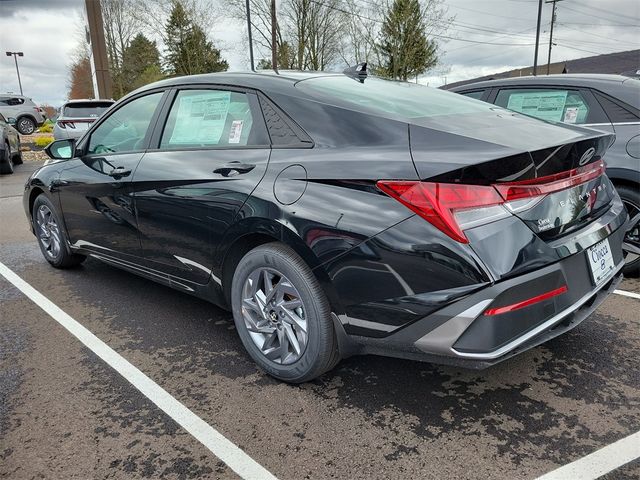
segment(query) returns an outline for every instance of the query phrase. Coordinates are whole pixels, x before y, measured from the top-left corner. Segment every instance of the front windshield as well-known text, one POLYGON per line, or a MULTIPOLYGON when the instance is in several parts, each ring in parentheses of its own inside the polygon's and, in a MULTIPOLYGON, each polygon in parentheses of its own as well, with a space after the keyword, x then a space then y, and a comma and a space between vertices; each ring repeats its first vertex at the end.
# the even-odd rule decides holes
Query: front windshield
POLYGON ((478 113, 490 111, 491 106, 483 102, 465 97, 461 95, 417 84, 384 80, 370 77, 362 83, 345 76, 328 76, 308 79, 297 83, 296 87, 312 95, 319 95, 328 103, 340 106, 347 103, 366 111, 387 115, 412 119, 445 115, 454 115, 478 113))

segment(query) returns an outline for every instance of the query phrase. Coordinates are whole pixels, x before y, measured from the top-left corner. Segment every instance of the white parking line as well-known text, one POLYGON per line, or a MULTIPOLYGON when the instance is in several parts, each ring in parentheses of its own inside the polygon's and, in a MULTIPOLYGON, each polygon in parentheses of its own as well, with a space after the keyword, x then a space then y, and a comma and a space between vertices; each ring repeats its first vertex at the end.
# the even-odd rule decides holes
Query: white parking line
POLYGON ((563 466, 553 471, 539 477, 537 480, 567 480, 571 479, 590 480, 594 480, 605 474, 610 472, 640 457, 640 432, 637 432, 590 454, 576 461, 563 466))
POLYGON ((614 293, 620 295, 629 297, 631 298, 640 299, 640 294, 632 292, 630 292, 622 290, 614 290, 613 294, 614 293))
POLYGON ((34 288, 0 261, 0 274, 43 310, 128 381, 144 395, 193 436, 217 457, 242 478, 256 480, 275 479, 277 478, 250 457, 241 449, 208 424, 124 358, 34 288))

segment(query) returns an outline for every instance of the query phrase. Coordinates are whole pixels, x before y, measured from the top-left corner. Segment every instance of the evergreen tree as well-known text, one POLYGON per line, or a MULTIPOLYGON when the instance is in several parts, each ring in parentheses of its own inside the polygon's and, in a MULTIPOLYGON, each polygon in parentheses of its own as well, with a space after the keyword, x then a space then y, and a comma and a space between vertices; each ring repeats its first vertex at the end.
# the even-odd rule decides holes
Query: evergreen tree
POLYGON ((167 51, 165 57, 165 66, 170 75, 188 75, 224 71, 228 69, 228 63, 221 58, 220 51, 214 47, 213 43, 208 40, 204 31, 191 17, 180 0, 175 0, 169 19, 166 25, 166 43, 167 51))
POLYGON ((394 0, 393 4, 386 13, 377 47, 378 52, 382 61, 381 65, 376 73, 387 78, 397 79, 405 81, 418 75, 433 67, 438 63, 437 44, 432 40, 427 39, 425 32, 425 18, 419 0, 394 0))
POLYGON ((155 42, 148 39, 140 32, 133 39, 129 45, 125 50, 123 56, 123 85, 126 93, 152 82, 161 79, 162 75, 159 52, 155 42))

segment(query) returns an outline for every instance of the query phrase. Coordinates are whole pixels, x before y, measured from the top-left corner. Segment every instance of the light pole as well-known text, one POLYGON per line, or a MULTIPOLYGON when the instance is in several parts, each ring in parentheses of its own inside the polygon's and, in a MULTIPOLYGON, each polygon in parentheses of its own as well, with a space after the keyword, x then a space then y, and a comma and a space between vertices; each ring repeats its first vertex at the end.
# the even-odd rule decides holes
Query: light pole
POLYGON ((20 76, 18 64, 17 57, 22 57, 24 56, 23 52, 14 52, 6 51, 6 56, 13 56, 14 58, 16 69, 19 85, 20 90, 20 94, 23 95, 23 93, 20 76))
POLYGON ((250 12, 250 0, 246 0, 246 10, 247 16, 248 36, 249 44, 250 60, 251 70, 255 72, 254 59, 252 40, 252 30, 250 12))
POLYGON ((537 23, 536 38, 535 51, 534 56, 533 73, 532 71, 533 76, 537 76, 537 69, 538 55, 539 43, 540 33, 541 21, 542 5, 543 1, 539 0, 538 9, 537 23))

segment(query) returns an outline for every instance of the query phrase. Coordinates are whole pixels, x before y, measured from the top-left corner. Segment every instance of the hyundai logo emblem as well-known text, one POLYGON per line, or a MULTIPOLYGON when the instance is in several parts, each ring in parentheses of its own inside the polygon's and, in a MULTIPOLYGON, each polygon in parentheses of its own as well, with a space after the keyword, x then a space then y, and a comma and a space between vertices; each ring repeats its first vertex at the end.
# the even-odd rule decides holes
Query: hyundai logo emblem
POLYGON ((583 154, 579 161, 579 165, 582 166, 586 164, 594 157, 595 153, 595 148, 591 147, 583 153, 583 154))

